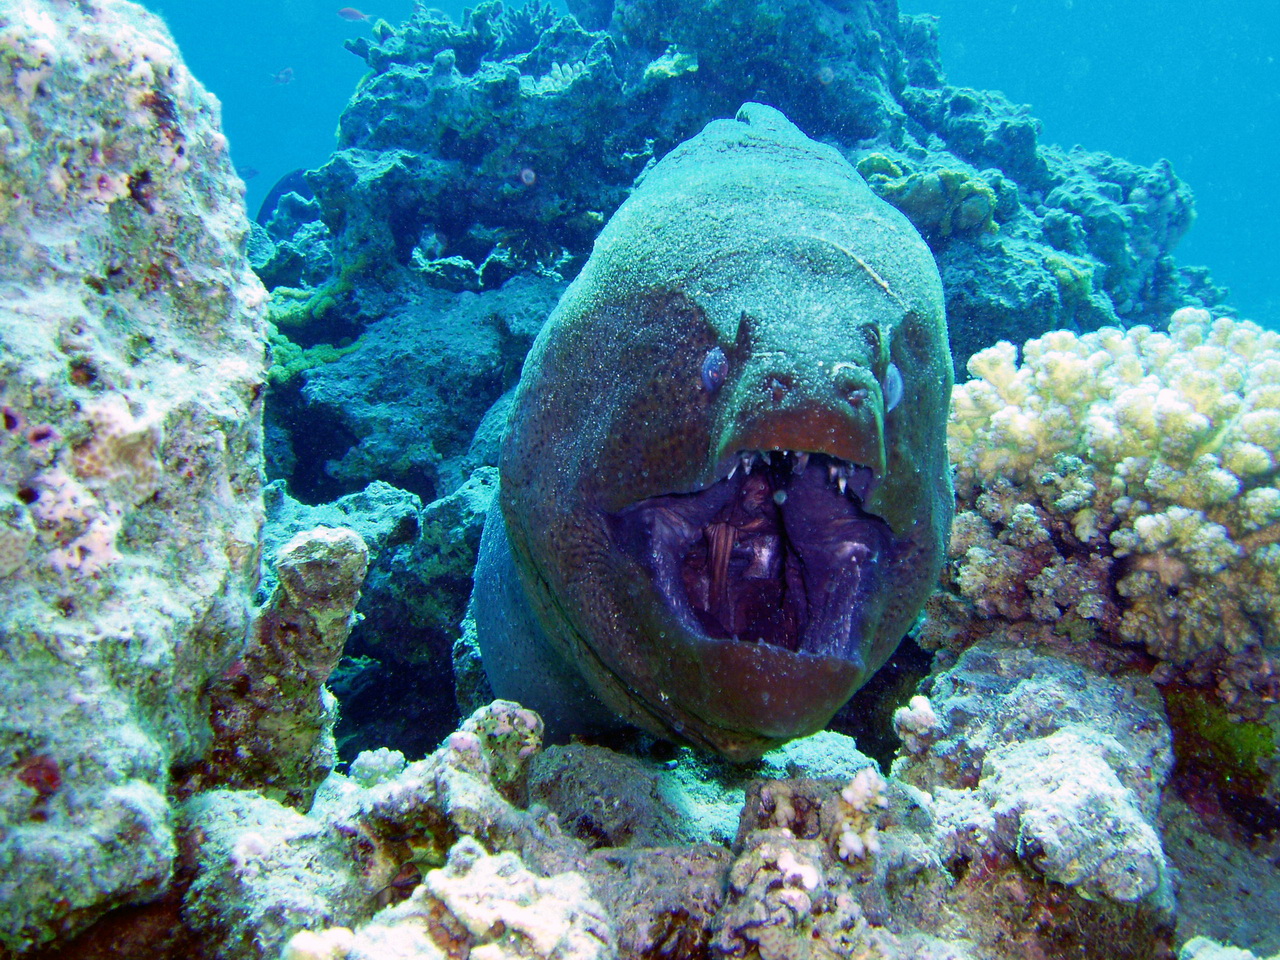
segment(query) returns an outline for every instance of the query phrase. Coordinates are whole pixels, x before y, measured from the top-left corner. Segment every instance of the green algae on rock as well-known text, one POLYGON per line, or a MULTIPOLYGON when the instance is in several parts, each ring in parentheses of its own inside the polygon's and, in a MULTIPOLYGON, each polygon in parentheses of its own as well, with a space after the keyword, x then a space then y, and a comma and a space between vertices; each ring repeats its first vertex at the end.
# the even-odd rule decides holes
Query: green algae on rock
POLYGON ((953 510, 943 431, 951 379, 940 283, 930 251, 903 215, 876 197, 839 152, 808 139, 775 109, 747 103, 734 120, 714 122, 650 170, 598 239, 593 255, 539 334, 517 390, 501 462, 500 513, 489 514, 477 576, 477 633, 494 692, 530 703, 556 728, 601 724, 611 711, 656 734, 743 759, 820 728, 894 650, 935 582, 953 510))

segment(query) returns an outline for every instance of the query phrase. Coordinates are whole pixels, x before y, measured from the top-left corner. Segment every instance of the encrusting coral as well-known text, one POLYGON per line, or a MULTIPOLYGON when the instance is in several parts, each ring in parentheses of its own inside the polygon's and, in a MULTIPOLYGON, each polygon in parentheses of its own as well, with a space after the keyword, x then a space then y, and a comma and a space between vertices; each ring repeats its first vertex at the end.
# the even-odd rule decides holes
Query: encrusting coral
POLYGON ((226 672, 209 686, 214 739, 204 758, 179 787, 181 795, 216 786, 256 787, 266 796, 304 810, 310 806, 318 786, 338 762, 333 732, 338 703, 323 685, 334 669, 350 631, 368 564, 368 549, 360 535, 351 529, 322 527, 299 533, 281 548, 274 563, 277 583, 267 604, 257 612, 245 650, 226 672))
POLYGON ((1166 334, 1142 326, 1089 333, 1053 332, 1025 344, 1021 366, 1014 346, 1005 342, 975 354, 967 365, 975 378, 955 388, 949 434, 959 504, 942 589, 931 602, 922 644, 961 650, 994 627, 1013 638, 1036 641, 1104 661, 1129 663, 1140 649, 1156 661, 1154 679, 1212 686, 1234 715, 1254 719, 1280 692, 1280 333, 1187 307, 1174 314, 1166 334))

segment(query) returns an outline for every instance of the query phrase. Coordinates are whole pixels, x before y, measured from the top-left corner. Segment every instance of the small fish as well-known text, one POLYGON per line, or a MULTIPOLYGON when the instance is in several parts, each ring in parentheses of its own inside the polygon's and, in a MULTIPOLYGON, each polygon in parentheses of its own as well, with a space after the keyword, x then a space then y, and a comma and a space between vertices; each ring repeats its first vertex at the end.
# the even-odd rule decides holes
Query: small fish
POLYGON ((287 66, 271 76, 273 81, 276 85, 283 85, 291 83, 295 76, 293 68, 287 66))
POLYGON ((353 7, 344 7, 337 10, 337 15, 342 19, 353 22, 368 21, 372 19, 371 16, 362 12, 358 9, 353 7))
POLYGON ((260 171, 258 169, 251 167, 238 167, 237 172, 243 180, 248 181, 258 176, 260 171))

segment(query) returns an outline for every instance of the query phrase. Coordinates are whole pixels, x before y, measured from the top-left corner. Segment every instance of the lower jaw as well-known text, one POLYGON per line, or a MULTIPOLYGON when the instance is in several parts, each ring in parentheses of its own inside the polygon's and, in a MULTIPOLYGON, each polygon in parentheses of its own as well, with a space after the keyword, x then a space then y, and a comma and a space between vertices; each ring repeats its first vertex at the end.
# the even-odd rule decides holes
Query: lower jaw
POLYGON ((687 636, 682 644, 684 656, 665 656, 655 672, 659 688, 668 698, 656 704, 677 736, 705 744, 727 755, 756 756, 783 741, 820 731, 865 679, 866 671, 860 660, 792 652, 776 646, 687 636))

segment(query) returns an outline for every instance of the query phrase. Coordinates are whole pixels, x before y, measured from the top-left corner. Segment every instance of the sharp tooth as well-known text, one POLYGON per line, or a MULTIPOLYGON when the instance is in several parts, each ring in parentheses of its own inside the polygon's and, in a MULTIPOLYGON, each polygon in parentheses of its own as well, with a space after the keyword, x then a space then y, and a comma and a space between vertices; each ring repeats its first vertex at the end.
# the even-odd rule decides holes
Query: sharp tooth
POLYGON ((732 465, 726 479, 732 479, 736 473, 737 470, 740 464, 736 459, 732 465))
POLYGON ((805 453, 798 453, 793 467, 793 473, 798 475, 803 474, 807 466, 809 458, 809 454, 805 453))
POLYGON ((754 459, 754 454, 744 454, 742 457, 742 463, 744 470, 747 475, 750 475, 754 459))
POLYGON ((835 482, 838 469, 836 465, 830 464, 828 467, 828 480, 833 483, 835 482))
POLYGON ((845 494, 847 483, 847 478, 843 474, 838 477, 837 483, 840 493, 845 494))

